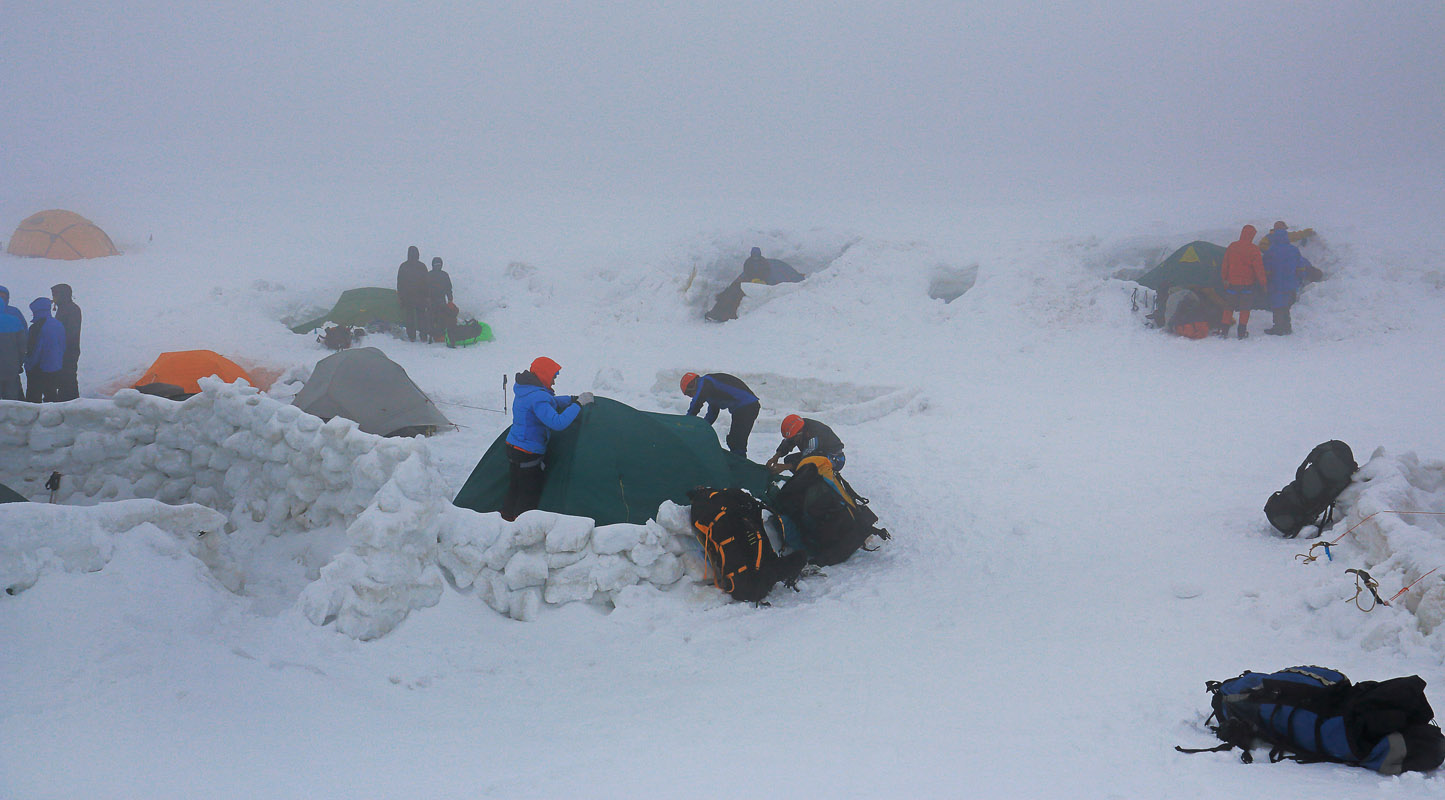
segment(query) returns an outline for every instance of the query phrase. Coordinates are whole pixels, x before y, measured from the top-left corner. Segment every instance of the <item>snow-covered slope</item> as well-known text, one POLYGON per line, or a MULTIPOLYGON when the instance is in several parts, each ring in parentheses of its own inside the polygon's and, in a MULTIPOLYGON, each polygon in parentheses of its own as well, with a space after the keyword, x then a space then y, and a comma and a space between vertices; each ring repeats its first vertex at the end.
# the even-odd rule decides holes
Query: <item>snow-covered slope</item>
MULTIPOLYGON (((1361 679, 1421 673, 1441 708, 1438 572, 1392 607, 1357 612, 1345 566, 1366 566, 1391 594, 1444 559, 1439 524, 1407 519, 1364 523, 1328 562, 1297 563, 1307 543, 1278 540, 1259 510, 1315 443, 1340 437, 1368 464, 1345 523, 1402 503, 1441 508, 1438 344, 1445 329, 1440 271, 1408 236, 1442 211, 1429 192, 1375 206, 1358 187, 1325 186, 1239 208, 1230 197, 1148 197, 996 207, 796 214, 763 230, 601 211, 595 225, 503 231, 506 208, 470 209, 473 228, 406 226, 358 200, 319 243, 302 209, 273 209, 263 237, 216 214, 175 208, 152 243, 136 219, 109 225, 126 255, 93 263, 43 263, 0 256, 0 281, 25 301, 64 279, 87 312, 82 393, 100 398, 165 350, 209 346, 244 363, 302 372, 325 351, 279 321, 358 285, 388 285, 408 243, 448 260, 461 304, 494 326, 497 342, 459 351, 372 337, 462 428, 397 447, 386 475, 409 500, 447 500, 503 427, 501 380, 543 353, 562 363, 561 391, 592 390, 646 409, 681 411, 675 376, 686 370, 727 370, 753 383, 765 404, 749 450, 758 459, 772 450, 781 416, 800 410, 831 423, 848 444, 850 479, 896 536, 885 548, 773 595, 770 609, 727 603, 711 588, 606 587, 611 603, 560 605, 522 625, 489 609, 497 594, 457 570, 498 571, 452 521, 398 526, 425 550, 439 529, 451 553, 418 552, 407 579, 440 589, 383 637, 365 643, 312 623, 336 615, 322 572, 366 595, 365 570, 343 553, 388 541, 394 528, 357 522, 391 512, 381 498, 310 525, 290 512, 290 476, 206 497, 233 522, 231 559, 247 578, 238 595, 164 519, 132 526, 0 506, 0 539, 35 554, 36 526, 73 526, 95 552, 58 551, 17 579, 26 588, 1 600, 0 781, 8 796, 644 797, 699 790, 742 760, 767 793, 796 796, 1220 797, 1435 796, 1439 776, 1387 779, 1334 766, 1241 765, 1230 755, 1179 756, 1173 744, 1205 745, 1203 681, 1303 662, 1327 663, 1361 679), (1338 267, 1301 297, 1293 337, 1189 342, 1145 329, 1109 259, 1143 239, 1174 241, 1280 217, 1321 230, 1338 267), (703 283, 752 242, 819 257, 819 269, 723 326, 702 321, 703 283), (951 304, 927 298, 937 269, 978 265, 976 284, 951 304), (396 477, 409 457, 419 474, 396 477)), ((38 497, 45 451, 26 442, 35 461, 0 463, 0 480, 38 497)), ((123 490, 132 477, 116 471, 89 500, 160 493, 123 490)), ((546 567, 548 532, 520 546, 546 567)), ((23 197, 2 196, 0 216, 19 218, 23 197)), ((517 591, 541 585, 519 565, 517 591)), ((604 590, 590 570, 575 592, 604 590)), ((31 423, 6 415, 7 435, 31 423)), ((118 451, 115 464, 149 458, 118 451)))

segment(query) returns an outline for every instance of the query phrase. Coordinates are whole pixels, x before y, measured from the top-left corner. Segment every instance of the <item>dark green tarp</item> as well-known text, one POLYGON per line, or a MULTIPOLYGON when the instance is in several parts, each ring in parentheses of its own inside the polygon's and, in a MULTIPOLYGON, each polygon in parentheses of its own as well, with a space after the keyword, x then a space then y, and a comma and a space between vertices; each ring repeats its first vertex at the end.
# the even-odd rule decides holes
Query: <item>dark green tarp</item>
POLYGON ((1194 241, 1178 249, 1163 262, 1140 277, 1136 282, 1157 292, 1165 285, 1172 287, 1199 287, 1222 290, 1221 266, 1225 248, 1208 242, 1194 241))
POLYGON ((27 502, 27 498, 12 490, 3 484, 0 484, 0 503, 23 502, 27 502))
POLYGON ((385 322, 399 325, 404 322, 397 294, 394 289, 376 288, 358 288, 343 292, 333 308, 325 315, 317 319, 291 327, 294 333, 306 333, 321 327, 328 322, 349 326, 364 327, 375 322, 385 322))
MULTIPOLYGON (((654 516, 665 499, 687 505, 686 491, 697 486, 745 488, 761 498, 767 495, 771 475, 765 467, 723 450, 711 425, 696 417, 641 411, 608 398, 597 398, 568 429, 553 434, 548 447, 546 479, 539 507, 544 510, 594 519, 600 525, 628 522, 641 524, 654 516)), ((482 512, 499 511, 508 486, 509 474, 504 432, 486 452, 454 500, 455 505, 482 512)))

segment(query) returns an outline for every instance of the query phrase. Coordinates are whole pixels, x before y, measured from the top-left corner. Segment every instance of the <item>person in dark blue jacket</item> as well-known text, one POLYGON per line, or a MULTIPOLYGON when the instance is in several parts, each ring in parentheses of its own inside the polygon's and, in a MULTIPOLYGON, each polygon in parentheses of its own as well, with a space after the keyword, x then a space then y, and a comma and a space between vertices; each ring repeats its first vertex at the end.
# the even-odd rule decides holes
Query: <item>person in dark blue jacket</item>
POLYGON ((19 310, 9 305, 9 289, 0 285, 0 400, 24 400, 24 394, 21 376, 27 351, 27 324, 23 315, 19 310))
POLYGON ((780 428, 783 439, 772 457, 764 465, 775 473, 788 469, 796 470, 802 459, 820 455, 829 459, 835 472, 842 469, 846 461, 843 442, 827 425, 819 421, 793 414, 785 417, 780 428))
POLYGON ((728 450, 746 458, 748 438, 760 410, 760 400, 746 384, 736 377, 725 373, 711 373, 703 376, 690 372, 681 377, 680 387, 683 394, 693 399, 686 413, 690 416, 697 415, 705 403, 709 408, 704 418, 710 424, 714 423, 723 409, 730 411, 731 423, 726 439, 728 450))
POLYGON ((577 396, 556 397, 552 387, 561 367, 551 358, 539 357, 531 363, 529 370, 516 374, 514 387, 513 422, 506 438, 510 477, 509 487, 500 512, 504 519, 511 521, 524 512, 538 507, 543 487, 546 449, 552 432, 563 430, 577 419, 583 407, 591 403, 594 398, 589 391, 577 396))
POLYGON ((58 401, 59 397, 59 384, 66 342, 63 324, 51 316, 52 302, 50 298, 38 298, 29 305, 33 320, 27 335, 27 355, 25 361, 27 380, 26 400, 34 403, 58 401))
POLYGON ((1263 254, 1263 264, 1268 280, 1268 296, 1274 319, 1274 325, 1264 331, 1270 335, 1292 335, 1291 307, 1296 301, 1304 265, 1304 260, 1298 248, 1290 242, 1287 227, 1283 221, 1277 221, 1268 237, 1270 244, 1263 254))

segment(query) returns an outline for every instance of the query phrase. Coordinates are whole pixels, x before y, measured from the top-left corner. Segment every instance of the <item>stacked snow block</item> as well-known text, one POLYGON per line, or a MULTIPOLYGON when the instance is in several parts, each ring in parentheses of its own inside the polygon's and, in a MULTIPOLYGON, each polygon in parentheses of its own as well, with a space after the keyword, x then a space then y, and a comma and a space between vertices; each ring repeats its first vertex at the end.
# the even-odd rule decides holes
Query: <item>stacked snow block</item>
POLYGON ((297 535, 328 528, 345 530, 346 548, 323 567, 302 596, 303 611, 318 624, 334 622, 339 631, 364 640, 386 634, 412 609, 437 603, 443 584, 436 562, 435 518, 446 504, 447 491, 424 446, 408 440, 390 440, 360 432, 352 421, 339 418, 324 422, 239 383, 231 386, 213 378, 200 380, 201 393, 180 403, 122 390, 111 401, 83 400, 53 406, 0 401, 0 482, 42 481, 53 471, 64 475, 56 498, 61 504, 82 505, 140 497, 171 504, 198 503, 226 514, 228 532, 257 528, 271 535, 297 535))
POLYGON ((500 515, 450 507, 439 522, 440 562, 460 589, 474 587, 475 594, 494 610, 518 620, 530 620, 545 606, 579 602, 612 605, 623 589, 644 583, 663 589, 675 585, 686 575, 700 581, 706 570, 690 530, 689 510, 668 502, 659 509, 657 519, 641 525, 627 523, 597 526, 589 519, 536 510, 521 514, 514 523, 503 520, 500 515))

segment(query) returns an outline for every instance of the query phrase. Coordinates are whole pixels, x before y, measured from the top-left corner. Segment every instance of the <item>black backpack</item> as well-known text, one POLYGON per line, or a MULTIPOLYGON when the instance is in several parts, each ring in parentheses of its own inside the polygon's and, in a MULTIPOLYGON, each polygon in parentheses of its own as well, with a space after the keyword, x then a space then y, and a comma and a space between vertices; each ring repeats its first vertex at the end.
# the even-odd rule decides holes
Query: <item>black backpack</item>
POLYGON ((892 538, 887 530, 876 527, 879 518, 868 507, 866 498, 859 496, 841 476, 830 470, 828 476, 820 472, 818 462, 827 460, 810 458, 803 460, 773 499, 773 508, 797 525, 810 563, 826 566, 844 562, 863 546, 870 535, 877 535, 884 540, 892 538))
POLYGON ((1330 761, 1368 768, 1389 776, 1406 771, 1430 771, 1445 761, 1445 737, 1433 722, 1433 712, 1424 693, 1425 681, 1415 675, 1378 682, 1368 681, 1355 684, 1336 670, 1314 666, 1298 666, 1268 674, 1248 671, 1230 680, 1205 684, 1212 697, 1212 718, 1219 723, 1210 729, 1225 743, 1212 748, 1176 749, 1188 753, 1225 751, 1239 746, 1243 763, 1252 762, 1251 748, 1261 740, 1271 745, 1270 762, 1290 759, 1304 763, 1330 761))
POLYGON ((318 339, 327 349, 337 351, 349 348, 353 343, 353 334, 351 328, 347 326, 332 326, 326 328, 318 339))
POLYGON ((792 587, 807 562, 807 556, 801 552, 778 556, 764 530, 762 516, 763 504, 746 491, 738 488, 716 490, 699 486, 688 493, 691 503, 691 517, 695 535, 702 546, 715 586, 740 601, 760 603, 780 580, 792 587))
POLYGON ((1295 538, 1306 524, 1314 524, 1322 529, 1332 521, 1334 501, 1343 490, 1348 487, 1358 466, 1348 445, 1338 440, 1331 440, 1315 447, 1297 470, 1295 480, 1273 494, 1266 502, 1264 511, 1271 524, 1288 538, 1295 538))

